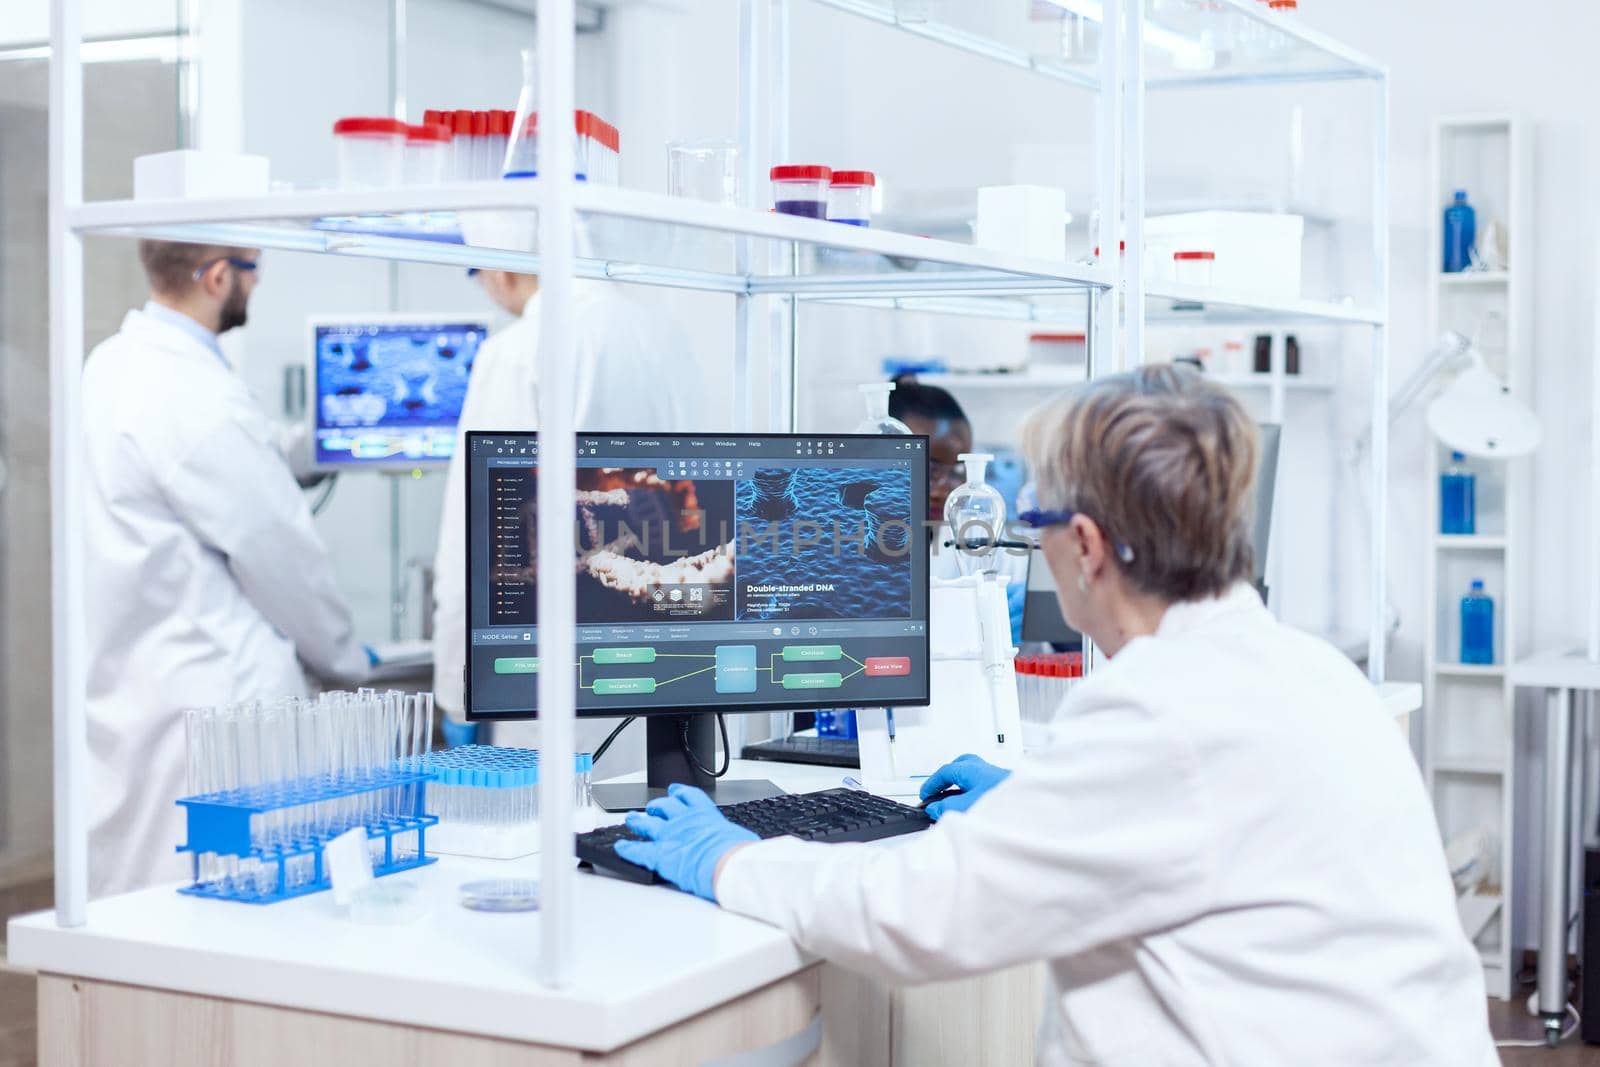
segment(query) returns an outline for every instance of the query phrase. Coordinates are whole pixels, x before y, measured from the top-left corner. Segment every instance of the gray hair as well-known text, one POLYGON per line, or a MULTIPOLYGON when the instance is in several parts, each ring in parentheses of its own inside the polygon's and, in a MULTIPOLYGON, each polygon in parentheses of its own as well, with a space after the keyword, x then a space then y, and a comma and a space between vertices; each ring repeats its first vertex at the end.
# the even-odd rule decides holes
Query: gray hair
POLYGON ((1259 447, 1256 427, 1234 396, 1191 369, 1162 363, 1095 380, 1035 409, 1024 424, 1024 444, 1035 475, 1041 506, 1079 512, 1096 522, 1111 543, 1131 548, 1131 561, 1115 557, 1115 564, 1136 589, 1174 602, 1215 596, 1252 574, 1251 515, 1259 447))

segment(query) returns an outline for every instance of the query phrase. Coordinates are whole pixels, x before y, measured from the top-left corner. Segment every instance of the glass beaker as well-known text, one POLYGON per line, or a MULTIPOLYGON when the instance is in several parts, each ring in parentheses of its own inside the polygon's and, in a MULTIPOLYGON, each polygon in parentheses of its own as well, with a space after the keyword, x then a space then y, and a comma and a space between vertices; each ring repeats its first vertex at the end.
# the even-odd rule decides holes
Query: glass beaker
POLYGON ((951 532, 959 568, 963 576, 995 574, 1001 565, 996 542, 1002 539, 1006 517, 1006 507, 1002 495, 986 482, 987 465, 995 459, 992 454, 966 453, 959 456, 966 473, 966 481, 951 493, 946 502, 944 514, 945 521, 951 532))
POLYGON ((739 145, 731 139, 671 141, 667 144, 668 162, 668 191, 670 195, 736 207, 739 201, 739 145))
POLYGON ((896 387, 893 382, 863 383, 858 388, 866 407, 865 416, 852 432, 859 434, 894 435, 909 435, 913 433, 907 425, 889 414, 889 397, 896 387))

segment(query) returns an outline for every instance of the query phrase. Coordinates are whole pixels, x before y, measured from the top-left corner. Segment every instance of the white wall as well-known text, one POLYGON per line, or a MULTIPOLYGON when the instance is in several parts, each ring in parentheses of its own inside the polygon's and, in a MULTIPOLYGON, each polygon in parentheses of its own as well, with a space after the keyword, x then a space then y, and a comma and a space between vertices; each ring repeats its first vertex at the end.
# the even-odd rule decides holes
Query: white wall
MULTIPOLYGON (((1594 106, 1593 44, 1600 32, 1600 8, 1581 0, 1551 0, 1509 8, 1483 0, 1398 5, 1377 0, 1302 5, 1311 22, 1390 65, 1392 77, 1392 205, 1395 221, 1392 302, 1394 381, 1403 380, 1426 345, 1426 271, 1437 251, 1426 246, 1427 224, 1436 210, 1427 159, 1430 123, 1441 114, 1511 110, 1533 121, 1536 143, 1534 203, 1536 292, 1534 303, 1535 406, 1545 426, 1545 443, 1533 461, 1534 509, 1533 577, 1523 617, 1529 620, 1529 650, 1582 642, 1581 559, 1594 546, 1584 543, 1582 498, 1590 423, 1588 404, 1596 283, 1597 214, 1593 192, 1600 169, 1600 121, 1594 106)), ((1399 669, 1418 662, 1423 614, 1421 566, 1430 485, 1423 484, 1423 433, 1415 421, 1396 428, 1393 440, 1391 594, 1404 618, 1399 669)), ((1521 945, 1535 944, 1536 934, 1542 766, 1538 707, 1525 694, 1520 706, 1516 931, 1521 945)))

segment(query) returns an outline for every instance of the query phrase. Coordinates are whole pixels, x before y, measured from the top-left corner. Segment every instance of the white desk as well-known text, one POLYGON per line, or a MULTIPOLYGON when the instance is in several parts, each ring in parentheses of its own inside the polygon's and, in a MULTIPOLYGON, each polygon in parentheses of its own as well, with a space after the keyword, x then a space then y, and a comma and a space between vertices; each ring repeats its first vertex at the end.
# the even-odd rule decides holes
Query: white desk
MULTIPOLYGON (((198 899, 162 887, 93 902, 84 927, 61 930, 49 912, 14 919, 7 929, 11 962, 47 974, 261 1005, 516 1041, 553 1049, 610 1052, 808 970, 813 964, 781 932, 688 896, 601 878, 583 878, 574 916, 582 949, 573 986, 553 991, 533 979, 541 924, 539 915, 471 913, 455 902, 459 884, 482 876, 537 876, 537 858, 499 863, 448 858, 407 876, 420 882, 430 906, 424 918, 402 926, 361 926, 338 913, 328 892, 262 907, 198 899)), ((41 1032, 41 1049, 54 1047, 51 1035, 41 1032)), ((815 1004, 794 1029, 803 1028, 815 1012, 815 1004)))
MULTIPOLYGON (((928 1067, 985 1062, 1027 1062, 1042 999, 1042 967, 1021 968, 969 982, 896 990, 807 957, 782 932, 681 893, 599 877, 580 878, 575 919, 581 951, 573 987, 551 991, 533 979, 541 917, 469 912, 455 902, 459 884, 484 876, 537 876, 537 858, 501 863, 448 857, 406 876, 419 882, 430 905, 424 918, 404 926, 361 926, 338 912, 327 892, 262 907, 198 899, 161 887, 92 902, 83 928, 60 929, 49 911, 13 919, 7 928, 11 963, 40 972, 41 1064, 113 1063, 118 1067, 204 1067, 326 1062, 383 1067, 431 1064, 474 1065, 687 1064, 755 1049, 772 1050, 762 1064, 815 1063, 852 1067, 928 1067)), ((790 792, 838 786, 849 770, 734 760, 730 776, 771 779, 790 792)))

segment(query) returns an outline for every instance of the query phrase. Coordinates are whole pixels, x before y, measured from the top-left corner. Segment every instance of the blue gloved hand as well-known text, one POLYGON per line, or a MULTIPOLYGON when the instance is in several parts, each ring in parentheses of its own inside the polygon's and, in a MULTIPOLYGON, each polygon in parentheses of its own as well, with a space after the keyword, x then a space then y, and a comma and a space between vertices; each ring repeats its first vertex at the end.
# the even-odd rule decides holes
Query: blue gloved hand
POLYGON ((936 821, 951 811, 966 811, 985 793, 1006 779, 1012 772, 995 766, 972 754, 965 754, 940 768, 923 783, 919 794, 924 799, 950 788, 960 788, 960 793, 929 805, 926 809, 927 814, 936 821))
POLYGON ((374 648, 369 645, 363 645, 363 649, 368 661, 369 667, 376 667, 380 662, 380 657, 374 648))
POLYGON ((1021 633, 1025 608, 1027 590, 1025 581, 1019 581, 1014 578, 1007 586, 1007 601, 1011 640, 1014 645, 1021 644, 1021 633))
POLYGON ((453 748, 476 743, 479 730, 479 723, 456 722, 448 717, 443 717, 441 724, 441 730, 446 748, 453 748))
POLYGON ((633 812, 626 817, 627 828, 648 839, 644 841, 620 840, 614 846, 618 856, 652 870, 676 886, 715 903, 715 875, 719 861, 732 847, 759 840, 757 834, 728 820, 705 792, 690 786, 675 784, 669 786, 669 796, 649 802, 645 813, 633 812))

